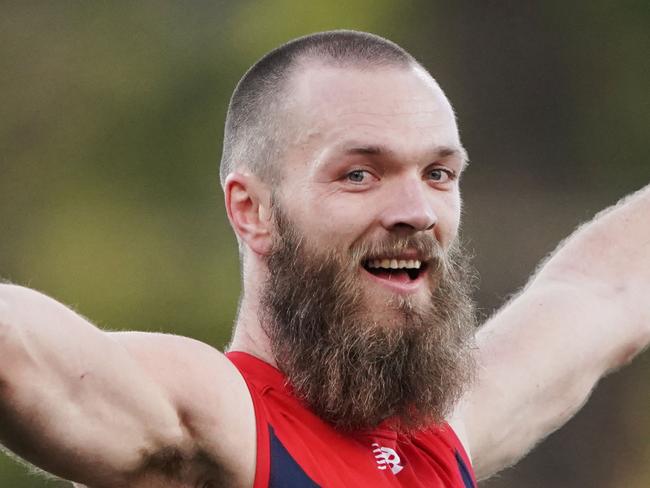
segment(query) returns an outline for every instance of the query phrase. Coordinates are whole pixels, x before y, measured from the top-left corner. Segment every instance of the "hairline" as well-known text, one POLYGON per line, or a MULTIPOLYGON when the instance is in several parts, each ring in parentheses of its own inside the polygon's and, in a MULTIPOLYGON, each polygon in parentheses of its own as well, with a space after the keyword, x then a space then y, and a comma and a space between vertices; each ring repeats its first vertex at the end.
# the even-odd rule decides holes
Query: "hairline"
POLYGON ((430 76, 427 70, 409 53, 394 42, 371 33, 341 30, 317 33, 295 39, 269 52, 249 68, 237 85, 228 108, 220 173, 220 180, 223 187, 228 174, 242 169, 247 170, 269 183, 273 184, 282 181, 280 163, 283 143, 292 130, 290 113, 292 97, 288 96, 292 85, 302 72, 317 66, 365 71, 379 69, 418 69, 430 76), (349 41, 350 50, 346 47, 349 41))
MULTIPOLYGON (((288 140, 288 135, 295 132, 298 127, 292 125, 290 114, 295 105, 294 98, 286 95, 303 74, 313 69, 328 68, 362 72, 388 70, 393 69, 406 71, 411 70, 416 71, 420 70, 433 79, 428 71, 414 58, 404 62, 400 62, 396 60, 388 60, 381 62, 354 63, 351 59, 337 59, 327 56, 318 56, 318 53, 301 53, 286 71, 287 75, 283 80, 277 92, 268 96, 269 102, 275 105, 273 118, 276 137, 272 146, 276 149, 288 140)), ((275 166, 271 176, 263 179, 268 179, 268 183, 276 187, 283 179, 284 172, 276 159, 270 165, 275 166)), ((256 171, 243 161, 232 163, 228 174, 237 171, 248 170, 257 175, 263 171, 256 171)), ((226 173, 222 178, 221 185, 225 186, 226 173)), ((276 153, 274 160, 282 155, 276 153)), ((265 135, 270 131, 266 128, 265 135)))

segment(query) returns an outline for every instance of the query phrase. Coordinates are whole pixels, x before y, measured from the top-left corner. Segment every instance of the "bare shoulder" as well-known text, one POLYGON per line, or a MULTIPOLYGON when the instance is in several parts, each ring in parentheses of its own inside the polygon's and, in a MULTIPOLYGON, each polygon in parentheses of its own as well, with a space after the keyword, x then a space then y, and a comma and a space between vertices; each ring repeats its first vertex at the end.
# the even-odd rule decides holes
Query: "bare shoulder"
MULTIPOLYGON (((209 345, 197 340, 172 334, 137 332, 114 332, 110 335, 123 344, 153 380, 162 387, 177 410, 185 428, 200 452, 201 464, 208 466, 218 466, 219 477, 228 476, 243 481, 242 486, 251 486, 254 478, 256 438, 255 419, 252 401, 244 379, 236 368, 224 354, 209 345)), ((241 482, 233 482, 232 486, 238 486, 241 482)))
POLYGON ((138 361, 166 390, 177 405, 182 405, 189 401, 196 404, 194 400, 219 400, 250 402, 250 397, 244 380, 234 365, 217 349, 203 342, 187 337, 170 334, 132 331, 134 332, 111 332, 110 335, 124 346, 138 361), (211 392, 217 392, 219 398, 208 398, 201 395, 211 392), (230 393, 229 398, 224 398, 224 393, 230 393))

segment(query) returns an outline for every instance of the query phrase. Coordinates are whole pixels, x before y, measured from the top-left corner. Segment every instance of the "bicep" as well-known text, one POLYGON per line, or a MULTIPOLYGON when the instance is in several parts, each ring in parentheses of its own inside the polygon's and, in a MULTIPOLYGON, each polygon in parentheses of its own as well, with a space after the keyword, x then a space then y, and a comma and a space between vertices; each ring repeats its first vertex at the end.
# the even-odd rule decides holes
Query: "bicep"
POLYGON ((167 393, 172 402, 181 413, 184 426, 191 434, 195 449, 208 459, 217 460, 220 467, 252 481, 254 475, 256 438, 255 416, 252 399, 247 385, 239 371, 223 353, 204 343, 190 338, 170 334, 135 332, 117 332, 110 334, 128 349, 138 363, 167 393))
POLYGON ((478 333, 479 378, 460 407, 479 475, 485 476, 517 460, 542 438, 563 424, 585 401, 594 385, 604 374, 628 361, 646 347, 650 341, 650 308, 647 304, 650 262, 650 227, 648 217, 650 206, 650 185, 599 214, 589 223, 582 226, 553 253, 524 291, 489 321, 478 333))
POLYGON ((592 388, 613 362, 615 329, 611 327, 615 311, 605 304, 598 291, 581 289, 558 283, 545 286, 533 286, 507 306, 480 330, 477 337, 479 370, 477 381, 461 406, 460 415, 465 425, 476 471, 479 478, 484 478, 515 462, 544 437, 558 428, 576 412, 587 398, 592 388))
POLYGON ((5 445, 21 457, 45 470, 64 478, 99 484, 120 480, 139 469, 149 455, 168 444, 181 442, 184 435, 175 410, 165 394, 140 367, 123 345, 70 310, 51 299, 30 290, 11 290, 10 305, 17 313, 12 314, 13 332, 9 343, 3 344, 3 352, 7 353, 2 365, 9 365, 3 375, 0 403, 0 437, 5 445))

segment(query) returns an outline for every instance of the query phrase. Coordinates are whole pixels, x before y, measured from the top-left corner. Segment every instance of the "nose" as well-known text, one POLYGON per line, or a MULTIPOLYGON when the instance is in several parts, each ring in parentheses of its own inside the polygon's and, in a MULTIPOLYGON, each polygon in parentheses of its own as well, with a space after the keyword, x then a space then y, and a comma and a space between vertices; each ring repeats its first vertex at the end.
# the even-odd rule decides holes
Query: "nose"
POLYGON ((427 193, 427 189, 420 180, 411 179, 394 184, 389 190, 389 194, 386 198, 386 203, 381 218, 381 224, 386 230, 393 231, 403 229, 409 231, 425 231, 433 229, 437 222, 437 216, 427 193))

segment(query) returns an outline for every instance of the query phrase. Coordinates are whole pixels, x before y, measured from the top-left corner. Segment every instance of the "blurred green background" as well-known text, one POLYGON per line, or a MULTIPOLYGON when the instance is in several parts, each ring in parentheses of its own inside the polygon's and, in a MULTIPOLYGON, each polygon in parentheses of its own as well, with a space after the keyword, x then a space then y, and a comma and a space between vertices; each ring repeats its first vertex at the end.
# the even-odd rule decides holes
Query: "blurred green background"
MULTIPOLYGON (((644 1, 539 2, 471 1, 196 1, 188 2, 1 2, 0 16, 0 277, 41 290, 64 302, 103 327, 178 332, 221 347, 228 341, 239 290, 236 244, 225 217, 218 177, 222 125, 229 95, 246 68, 268 50, 293 37, 318 30, 344 28, 368 30, 395 40, 423 62, 443 86, 455 106, 472 163, 463 181, 465 201, 464 234, 474 251, 482 283, 476 296, 485 317, 526 281, 538 261, 580 222, 650 180, 649 138, 650 4, 644 1)), ((650 356, 648 352, 623 371, 605 379, 579 415, 514 468, 481 485, 488 488, 537 487, 648 488, 650 482, 650 356)), ((44 481, 0 454, 0 487, 56 487, 64 484, 44 481)))

